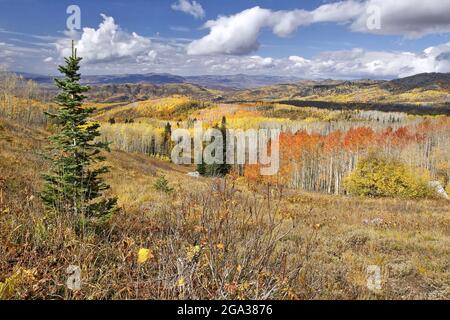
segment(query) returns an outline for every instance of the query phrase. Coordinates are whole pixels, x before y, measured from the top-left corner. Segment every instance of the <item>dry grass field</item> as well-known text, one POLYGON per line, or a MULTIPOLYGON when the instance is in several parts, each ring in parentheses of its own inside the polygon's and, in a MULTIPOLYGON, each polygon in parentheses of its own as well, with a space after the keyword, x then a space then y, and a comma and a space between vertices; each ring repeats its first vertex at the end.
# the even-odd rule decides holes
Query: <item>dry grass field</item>
POLYGON ((289 189, 280 194, 274 189, 261 185, 255 187, 240 177, 212 178, 191 178, 185 174, 193 168, 182 167, 144 155, 114 151, 108 155, 108 164, 113 168, 106 181, 112 185, 111 193, 118 195, 120 211, 105 225, 76 234, 65 217, 47 215, 40 202, 38 192, 41 186, 40 174, 46 170, 47 163, 41 157, 48 133, 42 129, 22 126, 12 121, 0 119, 0 299, 18 298, 23 299, 49 298, 54 299, 133 299, 137 298, 156 299, 248 299, 448 299, 450 295, 449 249, 450 245, 450 203, 444 200, 417 200, 371 199, 310 193, 289 189), (81 268, 82 290, 74 293, 66 288, 66 267, 77 264, 81 268), (380 290, 372 291, 367 288, 367 266, 380 266, 382 285, 380 290), (166 193, 155 190, 154 183, 161 175, 165 175, 173 191, 166 193))
POLYGON ((164 312, 183 318, 277 315, 275 302, 326 300, 385 300, 450 301, 450 25, 450 0, 205 1, 201 0, 143 1, 41 1, 30 10, 31 0, 0 0, 0 300, 176 300, 164 312))

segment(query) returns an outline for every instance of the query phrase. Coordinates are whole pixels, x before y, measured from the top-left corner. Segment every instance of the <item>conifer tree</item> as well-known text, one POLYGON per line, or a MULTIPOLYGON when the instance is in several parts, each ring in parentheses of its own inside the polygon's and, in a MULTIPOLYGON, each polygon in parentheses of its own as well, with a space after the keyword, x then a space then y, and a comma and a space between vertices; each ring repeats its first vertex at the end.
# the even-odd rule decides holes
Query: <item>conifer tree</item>
POLYGON ((167 122, 164 128, 163 140, 162 144, 163 154, 167 156, 170 156, 171 140, 172 129, 171 126, 170 122, 167 122))
POLYGON ((50 137, 51 146, 47 156, 51 162, 51 172, 43 176, 45 186, 41 196, 47 208, 57 213, 68 213, 77 221, 83 221, 90 218, 102 218, 109 217, 115 210, 117 198, 102 198, 103 191, 110 189, 100 176, 109 172, 109 168, 98 164, 104 161, 105 157, 101 155, 101 151, 109 151, 109 143, 100 141, 96 138, 100 136, 98 123, 90 122, 89 118, 95 109, 81 106, 86 97, 82 94, 88 91, 90 87, 80 85, 79 63, 83 58, 77 57, 76 50, 72 42, 72 56, 65 58, 65 65, 59 67, 59 71, 65 76, 60 79, 55 79, 55 84, 61 90, 56 98, 59 108, 55 114, 47 114, 50 118, 54 120, 58 128, 57 133, 50 137))
MULTIPOLYGON (((205 176, 216 177, 222 176, 221 171, 222 164, 214 162, 215 163, 209 164, 204 163, 204 174, 205 176)), ((217 123, 213 127, 213 129, 217 130, 221 130, 220 129, 217 123)), ((216 155, 216 153, 214 149, 214 158, 216 155)))
POLYGON ((222 163, 206 164, 203 158, 201 163, 197 165, 197 170, 201 175, 205 176, 222 177, 228 174, 231 169, 231 165, 226 163, 227 153, 227 141, 228 135, 227 137, 226 118, 223 116, 220 127, 217 124, 212 128, 220 130, 223 140, 222 163))
POLYGON ((150 143, 149 151, 148 154, 154 156, 156 153, 156 140, 154 135, 152 135, 150 143))
POLYGON ((223 176, 227 175, 230 171, 231 169, 231 165, 227 163, 227 151, 228 137, 226 123, 226 117, 224 116, 223 115, 220 130, 222 134, 223 138, 223 163, 220 165, 219 172, 220 175, 223 176))
POLYGON ((202 159, 200 163, 197 164, 197 171, 200 175, 205 176, 206 174, 206 165, 203 159, 202 159))

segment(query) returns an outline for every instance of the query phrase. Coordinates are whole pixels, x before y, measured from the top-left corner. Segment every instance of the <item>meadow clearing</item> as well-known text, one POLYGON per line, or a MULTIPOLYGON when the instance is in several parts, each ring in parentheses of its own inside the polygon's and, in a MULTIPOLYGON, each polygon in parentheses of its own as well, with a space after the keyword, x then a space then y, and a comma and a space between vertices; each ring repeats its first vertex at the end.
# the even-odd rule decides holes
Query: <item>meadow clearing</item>
MULTIPOLYGON (((424 193, 408 192, 425 180, 438 180, 445 186, 449 184, 450 121, 446 116, 421 117, 398 113, 339 111, 292 107, 275 103, 220 104, 177 96, 120 104, 96 103, 97 110, 91 120, 100 124, 101 139, 112 142, 112 151, 106 155, 111 171, 104 178, 111 187, 106 194, 118 196, 118 211, 106 222, 93 229, 75 230, 69 216, 49 214, 40 200, 42 185, 41 173, 48 171, 49 163, 43 157, 48 136, 57 129, 39 113, 55 107, 30 94, 28 100, 16 94, 1 101, 0 140, 0 299, 301 299, 448 299, 450 293, 449 252, 450 202, 425 189, 424 193), (193 166, 179 166, 170 162, 168 152, 172 143, 168 137, 168 127, 190 129, 197 120, 210 127, 224 117, 229 128, 280 128, 281 170, 275 177, 260 177, 254 167, 235 168, 225 177, 191 177, 186 174, 197 169, 193 166), (383 169, 402 183, 400 196, 351 194, 345 181, 373 151, 394 161, 383 169), (71 291, 66 287, 68 265, 80 266, 81 272, 81 290, 71 291), (379 266, 381 286, 378 290, 367 287, 369 266, 379 266)), ((398 191, 398 185, 394 183, 391 190, 398 191)))

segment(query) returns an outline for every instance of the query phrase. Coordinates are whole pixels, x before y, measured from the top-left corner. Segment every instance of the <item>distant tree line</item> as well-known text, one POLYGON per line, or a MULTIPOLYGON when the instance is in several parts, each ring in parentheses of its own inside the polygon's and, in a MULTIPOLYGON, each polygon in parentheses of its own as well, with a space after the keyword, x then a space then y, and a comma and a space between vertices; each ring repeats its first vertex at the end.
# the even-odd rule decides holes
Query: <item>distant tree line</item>
POLYGON ((396 129, 390 128, 375 130, 370 127, 357 127, 344 131, 338 130, 328 134, 310 133, 303 131, 298 131, 294 133, 285 132, 280 135, 280 147, 281 161, 278 175, 266 178, 259 176, 259 166, 246 166, 245 175, 252 181, 266 181, 304 190, 338 194, 345 193, 344 180, 357 166, 358 162, 363 159, 371 152, 377 152, 389 158, 405 164, 410 168, 428 174, 428 179, 439 180, 445 185, 450 182, 450 120, 447 116, 434 119, 427 119, 413 125, 400 127, 396 129))
POLYGON ((48 92, 39 87, 37 83, 31 80, 27 80, 22 77, 10 72, 8 72, 0 66, 0 116, 25 124, 45 125, 48 123, 48 119, 43 111, 51 111, 55 109, 55 107, 48 92))
POLYGON ((321 109, 338 110, 356 110, 394 112, 401 112, 416 115, 450 115, 450 104, 436 105, 431 106, 427 105, 401 104, 366 103, 355 103, 351 102, 345 103, 334 102, 318 101, 292 100, 277 101, 282 104, 291 105, 299 107, 313 107, 321 109))
MULTIPOLYGON (((277 100, 269 102, 270 103, 275 102, 281 104, 289 105, 299 107, 312 107, 320 109, 333 110, 339 110, 343 111, 347 110, 360 111, 372 111, 395 112, 400 112, 415 115, 445 115, 450 116, 450 103, 437 103, 432 105, 424 104, 408 104, 386 103, 373 103, 351 102, 334 102, 311 100, 277 100)), ((268 102, 266 101, 250 100, 230 100, 223 103, 232 104, 255 103, 263 104, 268 102)))

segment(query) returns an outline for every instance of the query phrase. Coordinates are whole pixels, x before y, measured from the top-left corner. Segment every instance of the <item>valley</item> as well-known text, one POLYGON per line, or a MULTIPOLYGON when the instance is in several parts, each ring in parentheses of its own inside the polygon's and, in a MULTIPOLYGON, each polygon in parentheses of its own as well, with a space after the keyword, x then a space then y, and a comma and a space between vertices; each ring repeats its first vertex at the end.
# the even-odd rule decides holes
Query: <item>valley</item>
MULTIPOLYGON (((48 137, 55 132, 55 125, 43 113, 58 110, 45 86, 26 91, 19 77, 0 102, 0 247, 4 255, 0 262, 0 298, 99 299, 385 299, 447 299, 449 294, 448 260, 450 203, 428 187, 428 181, 437 181, 450 192, 450 127, 446 75, 430 75, 426 81, 346 81, 306 82, 249 89, 213 89, 194 84, 106 84, 92 87, 83 106, 96 108, 90 121, 100 125, 100 140, 111 142, 111 153, 105 153, 111 172, 104 177, 111 187, 104 196, 117 195, 119 211, 97 231, 77 232, 65 217, 50 217, 40 201, 41 174, 50 168, 44 157, 48 137), (226 176, 207 175, 198 177, 187 174, 199 170, 196 165, 176 165, 171 162, 171 131, 178 129, 192 130, 199 121, 205 129, 216 126, 224 120, 228 129, 280 129, 280 171, 274 176, 260 176, 259 165, 233 166, 226 176), (83 290, 75 293, 65 290, 65 269, 68 262, 81 264, 83 290), (367 288, 367 266, 380 267, 383 289, 374 291, 367 288), (377 161, 384 178, 364 176, 364 161, 377 161), (149 250, 145 262, 139 262, 141 249, 149 250)), ((12 78, 4 78, 4 89, 12 78)))
POLYGON ((412 301, 449 301, 450 293, 450 0, 266 0, 75 1, 48 1, 0 0, 0 306, 15 316, 22 310, 8 300, 37 300, 31 304, 39 308, 42 300, 104 301, 100 305, 113 311, 118 300, 130 301, 117 308, 125 314, 163 314, 165 318, 272 318, 309 309, 316 316, 332 309, 345 317, 353 311, 345 301, 367 300, 367 308, 384 315, 388 309, 378 307, 383 300, 408 302, 404 311, 415 312, 412 301), (325 300, 337 300, 327 309, 325 300))

